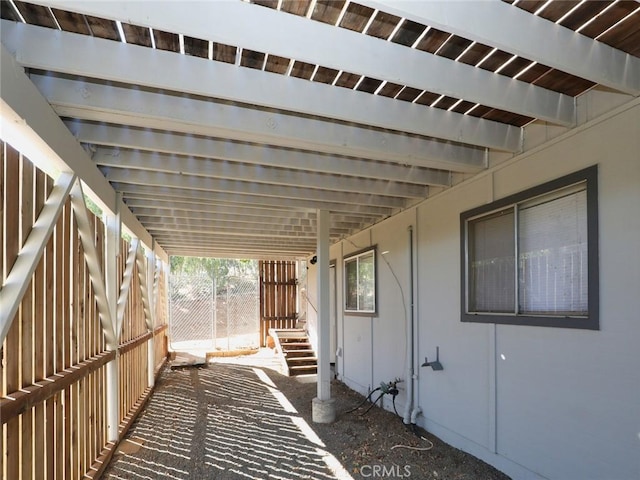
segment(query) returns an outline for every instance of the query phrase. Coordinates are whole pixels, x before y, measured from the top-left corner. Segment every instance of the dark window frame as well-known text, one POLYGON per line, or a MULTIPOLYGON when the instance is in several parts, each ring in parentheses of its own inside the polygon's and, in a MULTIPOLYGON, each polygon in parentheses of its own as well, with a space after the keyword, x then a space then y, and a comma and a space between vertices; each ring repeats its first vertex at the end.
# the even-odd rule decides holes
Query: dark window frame
POLYGON ((377 246, 373 245, 344 256, 342 261, 343 267, 343 299, 342 306, 344 315, 355 316, 365 316, 369 317, 378 315, 378 294, 377 290, 378 282, 377 273, 378 275, 377 260, 377 246), (348 295, 347 262, 365 255, 371 252, 373 256, 373 269, 374 267, 373 283, 374 307, 372 311, 368 310, 351 310, 347 308, 348 295))
POLYGON ((460 218, 460 230, 461 248, 460 252, 461 274, 460 302, 462 322, 485 323, 599 330, 599 256, 598 233, 598 169, 596 165, 528 189, 493 202, 461 213, 460 218), (468 221, 526 201, 586 181, 587 225, 587 280, 588 310, 586 316, 564 316, 499 313, 468 312, 469 271, 468 264, 468 221))

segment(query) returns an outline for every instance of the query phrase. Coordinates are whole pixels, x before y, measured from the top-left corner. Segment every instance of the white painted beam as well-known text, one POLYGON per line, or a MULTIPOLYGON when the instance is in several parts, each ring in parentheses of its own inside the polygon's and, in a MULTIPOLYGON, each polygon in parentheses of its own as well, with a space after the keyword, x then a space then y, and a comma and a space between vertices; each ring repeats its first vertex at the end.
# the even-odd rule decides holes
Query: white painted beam
POLYGON ((146 221, 156 219, 177 219, 207 221, 208 220, 218 220, 235 222, 239 223, 252 222, 257 223, 263 221, 267 223, 275 222, 283 224, 298 225, 311 222, 308 216, 299 212, 294 212, 271 210, 260 211, 259 209, 253 209, 251 213, 242 211, 229 206, 224 209, 220 208, 215 211, 198 211, 176 208, 169 201, 161 205, 153 205, 149 202, 146 206, 138 207, 136 206, 132 207, 138 217, 142 221, 146 221))
POLYGON ((201 237, 205 237, 211 235, 228 236, 235 235, 241 235, 245 237, 258 238, 286 239, 293 238, 314 238, 315 231, 312 227, 294 226, 276 226, 268 229, 260 226, 252 226, 246 227, 234 225, 229 225, 218 222, 217 224, 206 227, 197 228, 169 223, 155 224, 149 224, 148 229, 156 235, 178 233, 201 237))
POLYGON ((163 238, 158 241, 162 241, 166 248, 174 248, 183 250, 187 249, 192 250, 199 248, 212 250, 217 248, 234 249, 238 251, 259 251, 264 250, 272 252, 279 252, 285 254, 289 252, 294 253, 307 252, 311 252, 315 250, 315 244, 312 238, 297 242, 261 242, 257 240, 252 240, 249 244, 245 238, 231 239, 194 239, 190 242, 183 237, 179 241, 171 238, 163 238))
POLYGON ((358 3, 387 12, 482 43, 614 89, 637 96, 640 92, 640 59, 629 54, 503 2, 498 0, 479 2, 424 2, 400 0, 363 0, 358 3))
MULTIPOLYGON (((170 221, 178 225, 189 223, 189 225, 206 224, 209 222, 229 222, 238 225, 284 225, 310 227, 315 227, 316 222, 315 219, 302 219, 298 217, 248 215, 220 214, 197 212, 187 212, 179 210, 144 208, 135 210, 138 217, 143 224, 148 225, 156 223, 163 223, 170 221)), ((356 229, 363 226, 365 220, 353 221, 341 221, 332 218, 331 227, 338 229, 356 229)))
MULTIPOLYGON (((299 224, 315 224, 315 216, 311 216, 310 212, 261 207, 214 204, 208 209, 197 208, 197 204, 150 198, 141 200, 132 197, 127 203, 134 213, 140 217, 175 217, 211 219, 217 218, 242 221, 247 217, 258 220, 264 218, 270 221, 295 222, 299 224)), ((374 216, 335 214, 331 216, 332 224, 351 224, 355 225, 372 218, 374 216)))
POLYGON ((264 250, 272 252, 279 252, 283 254, 292 253, 311 252, 315 250, 315 243, 313 239, 304 239, 304 241, 258 241, 261 239, 254 239, 248 243, 246 238, 241 237, 233 238, 213 238, 201 239, 183 236, 176 239, 172 236, 168 237, 159 237, 159 241, 168 249, 173 248, 184 250, 189 249, 193 250, 198 248, 207 249, 223 248, 232 249, 239 251, 260 251, 264 250))
POLYGON ((54 229, 67 198, 76 179, 74 175, 67 173, 62 173, 57 179, 52 190, 30 232, 0 290, 0 344, 2 344, 8 332, 35 270, 39 263, 45 248, 54 229))
POLYGON ((161 187, 168 186, 176 188, 201 190, 208 192, 212 196, 218 192, 252 195, 262 197, 274 197, 294 199, 303 199, 324 202, 339 202, 351 205, 355 204, 379 206, 391 208, 404 208, 406 200, 402 198, 393 196, 385 196, 384 190, 377 195, 342 192, 327 190, 289 186, 281 186, 239 181, 200 177, 192 175, 181 175, 148 171, 129 171, 104 167, 103 171, 106 177, 112 182, 120 184, 127 183, 132 185, 161 187))
MULTIPOLYGON (((162 233, 179 232, 202 236, 215 233, 230 235, 240 235, 276 238, 303 238, 312 236, 316 229, 311 226, 295 226, 289 225, 277 226, 267 229, 260 225, 254 224, 228 224, 217 222, 203 222, 199 228, 195 223, 186 224, 167 222, 160 222, 157 221, 145 223, 146 227, 153 232, 162 233)), ((335 238, 348 235, 356 232, 343 228, 335 227, 331 229, 331 235, 335 238)))
POLYGON ((485 168, 485 149, 451 149, 441 151, 443 157, 428 159, 432 168, 439 168, 443 170, 434 170, 416 166, 331 155, 324 155, 319 153, 223 140, 212 138, 206 138, 170 132, 149 131, 131 127, 90 123, 77 120, 65 122, 74 135, 80 142, 101 146, 106 146, 206 158, 210 158, 277 167, 319 172, 341 175, 349 175, 426 185, 451 185, 448 170, 464 173, 476 173, 485 168), (451 158, 444 158, 447 153, 451 154, 451 158))
POLYGON ((73 173, 84 182, 100 206, 112 212, 121 211, 123 224, 138 237, 150 241, 150 236, 131 214, 124 204, 116 205, 116 194, 80 145, 31 81, 3 44, 0 48, 0 77, 2 105, 1 116, 12 120, 10 125, 3 124, 2 138, 6 139, 4 134, 11 132, 13 136, 22 140, 12 144, 35 163, 42 170, 55 176, 56 172, 73 173))
POLYGON ((506 149, 509 135, 515 147, 520 136, 518 130, 500 123, 422 105, 396 101, 390 98, 305 80, 237 66, 186 55, 71 33, 2 20, 2 42, 11 50, 22 65, 34 68, 166 90, 185 92, 191 94, 340 120, 476 145, 506 149))
POLYGON ((313 250, 309 250, 297 252, 291 252, 251 251, 228 249, 202 250, 197 249, 195 250, 171 250, 171 255, 184 256, 192 256, 218 258, 226 258, 235 259, 239 258, 261 260, 281 260, 306 258, 313 250))
POLYGON ((329 122, 313 118, 304 118, 282 113, 265 111, 219 103, 113 86, 102 85, 85 81, 42 76, 33 74, 31 78, 60 116, 160 130, 228 139, 298 149, 419 166, 439 168, 444 166, 440 158, 452 160, 454 154, 464 158, 477 154, 477 148, 422 138, 400 133, 329 122))
POLYGON ((409 183, 391 182, 387 180, 381 180, 302 171, 295 169, 276 168, 214 159, 158 154, 127 150, 97 149, 92 158, 97 165, 114 169, 125 169, 128 176, 139 170, 163 172, 180 175, 186 173, 202 177, 249 182, 264 184, 316 189, 328 189, 336 192, 340 191, 357 193, 378 194, 409 198, 426 198, 428 191, 427 187, 409 183))
POLYGON ((162 186, 137 185, 115 182, 113 187, 123 193, 124 198, 144 198, 143 196, 160 199, 168 199, 176 201, 188 201, 201 204, 206 212, 211 206, 220 204, 235 205, 239 208, 243 206, 257 207, 262 206, 271 208, 276 207, 290 209, 297 211, 311 210, 320 206, 333 212, 380 217, 390 216, 396 211, 395 207, 371 205, 362 205, 338 202, 333 199, 324 201, 304 199, 299 198, 295 199, 272 196, 263 196, 240 192, 217 192, 214 198, 208 191, 162 186))
MULTIPOLYGON (((72 0, 39 0, 41 4, 115 20, 124 20, 133 24, 254 50, 371 77, 478 103, 566 126, 572 125, 575 120, 575 106, 571 97, 441 57, 338 27, 243 2, 193 2, 186 8, 184 2, 164 2, 161 9, 154 9, 151 16, 149 6, 143 2, 118 1, 102 2, 79 2, 72 0), (212 20, 207 22, 193 20, 204 18, 212 20)), ((516 31, 516 35, 523 35, 522 31, 516 31)))
MULTIPOLYGON (((166 238, 162 240, 164 248, 175 250, 195 250, 199 249, 211 251, 216 249, 225 250, 234 250, 240 252, 258 252, 262 251, 271 252, 277 252, 284 255, 312 252, 315 250, 315 244, 313 240, 308 240, 297 242, 279 243, 254 241, 247 243, 246 239, 233 240, 224 239, 207 241, 196 239, 192 242, 188 242, 183 239, 181 241, 177 241, 170 238, 166 238)), ((239 255, 238 258, 243 258, 243 255, 239 255)))

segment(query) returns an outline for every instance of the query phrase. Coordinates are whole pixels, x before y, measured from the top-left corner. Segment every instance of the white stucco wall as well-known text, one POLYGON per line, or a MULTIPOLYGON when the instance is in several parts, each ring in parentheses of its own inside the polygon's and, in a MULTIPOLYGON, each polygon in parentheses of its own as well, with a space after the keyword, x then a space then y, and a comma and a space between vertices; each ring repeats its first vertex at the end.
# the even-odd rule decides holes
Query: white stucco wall
MULTIPOLYGON (((636 100, 492 169, 332 247, 331 256, 337 263, 338 345, 342 350, 337 372, 345 383, 364 394, 384 381, 406 376, 406 324, 400 284, 406 297, 409 293, 409 254, 407 228, 412 224, 416 237, 416 282, 417 365, 427 356, 432 360, 439 345, 443 372, 418 367, 418 403, 424 412, 418 422, 446 441, 489 462, 515 478, 584 479, 640 479, 640 103, 636 100), (460 212, 595 164, 599 165, 600 321, 599 331, 460 323, 460 243, 459 220, 460 212), (378 316, 370 317, 345 316, 342 312, 342 257, 370 245, 377 245, 378 316)), ((396 403, 401 414, 405 400, 404 388, 396 403)))

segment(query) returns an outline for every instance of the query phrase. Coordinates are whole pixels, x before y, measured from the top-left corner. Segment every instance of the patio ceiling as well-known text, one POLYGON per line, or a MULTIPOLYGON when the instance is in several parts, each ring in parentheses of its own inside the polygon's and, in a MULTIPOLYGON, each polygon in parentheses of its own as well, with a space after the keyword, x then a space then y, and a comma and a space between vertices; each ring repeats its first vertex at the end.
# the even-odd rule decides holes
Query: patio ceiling
POLYGON ((316 245, 316 209, 331 210, 330 238, 335 242, 486 169, 490 151, 519 153, 523 127, 535 121, 571 128, 577 119, 575 97, 597 86, 636 96, 640 94, 640 5, 637 1, 490 1, 480 2, 293 0, 144 2, 116 1, 85 2, 69 1, 2 1, 1 40, 87 153, 136 217, 168 254, 228 257, 298 257, 313 253, 316 245))

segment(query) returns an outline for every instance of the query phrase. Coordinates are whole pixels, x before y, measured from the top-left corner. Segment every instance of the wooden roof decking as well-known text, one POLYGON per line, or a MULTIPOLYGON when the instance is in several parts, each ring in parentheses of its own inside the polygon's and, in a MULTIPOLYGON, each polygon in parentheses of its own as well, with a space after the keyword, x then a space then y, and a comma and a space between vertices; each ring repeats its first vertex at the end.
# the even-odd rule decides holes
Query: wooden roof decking
POLYGON ((430 12, 422 2, 305 0, 269 0, 157 4, 155 15, 141 13, 147 3, 118 8, 123 2, 19 1, 2 2, 2 19, 48 29, 14 29, 1 40, 29 71, 34 82, 140 221, 168 253, 222 256, 301 256, 315 251, 315 208, 332 210, 332 240, 350 235, 451 185, 454 174, 475 174, 485 168, 486 148, 514 152, 520 148, 520 128, 536 120, 571 127, 576 116, 572 99, 604 81, 609 88, 639 95, 640 5, 637 1, 505 1, 466 5, 472 15, 478 5, 492 11, 496 24, 475 26, 468 32, 460 2, 430 4, 460 16, 461 22, 438 21, 439 11, 430 12), (555 52, 541 52, 543 39, 555 35, 560 55, 583 54, 595 46, 600 57, 579 59, 560 66, 555 52), (52 29, 112 41, 92 44, 85 59, 77 36, 53 34, 52 29), (521 49, 510 24, 532 26, 521 34, 533 45, 521 49), (38 53, 49 43, 80 55, 70 59, 55 53, 38 53), (14 45, 17 37, 35 40, 14 45))

